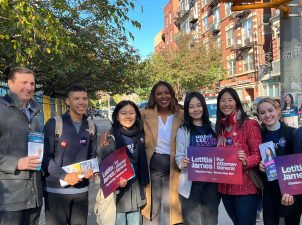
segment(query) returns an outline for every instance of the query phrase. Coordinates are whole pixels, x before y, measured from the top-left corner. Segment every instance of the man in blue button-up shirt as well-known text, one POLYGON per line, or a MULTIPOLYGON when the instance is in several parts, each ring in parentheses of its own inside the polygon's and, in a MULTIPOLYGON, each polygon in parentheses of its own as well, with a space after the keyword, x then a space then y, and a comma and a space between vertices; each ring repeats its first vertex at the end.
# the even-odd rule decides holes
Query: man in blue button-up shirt
POLYGON ((40 166, 39 156, 32 156, 28 157, 28 145, 27 141, 28 131, 41 131, 41 127, 39 117, 41 110, 40 106, 31 98, 34 92, 35 84, 34 72, 24 67, 16 67, 10 71, 8 83, 10 89, 9 93, 0 100, 0 188, 0 225, 38 225, 42 204, 43 190, 40 171, 35 170, 40 166))

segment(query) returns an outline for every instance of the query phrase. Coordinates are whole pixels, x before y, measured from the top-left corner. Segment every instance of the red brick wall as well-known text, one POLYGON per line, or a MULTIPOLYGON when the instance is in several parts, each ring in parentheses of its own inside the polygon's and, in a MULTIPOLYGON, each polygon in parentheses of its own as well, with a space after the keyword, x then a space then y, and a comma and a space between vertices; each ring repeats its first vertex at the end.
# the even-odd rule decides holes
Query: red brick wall
MULTIPOLYGON (((226 14, 226 8, 224 3, 219 3, 220 13, 220 21, 221 19, 220 28, 220 33, 221 45, 223 49, 223 54, 222 58, 226 63, 225 65, 227 69, 227 64, 226 59, 232 54, 234 54, 236 61, 236 74, 241 74, 237 76, 237 82, 240 80, 246 80, 249 72, 245 73, 243 66, 243 54, 236 51, 237 50, 231 51, 227 46, 226 32, 225 29, 229 24, 234 23, 235 35, 235 44, 239 33, 241 38, 243 34, 242 29, 243 23, 236 18, 232 16, 232 14, 225 18, 226 14), (240 30, 237 29, 240 27, 240 30), (241 69, 241 71, 238 70, 241 69)), ((263 26, 261 26, 263 19, 263 14, 270 14, 270 9, 256 9, 251 11, 252 17, 253 34, 257 31, 257 36, 253 35, 254 40, 256 38, 259 40, 254 41, 254 64, 265 64, 265 52, 272 51, 270 48, 272 39, 270 34, 263 36, 263 26), (259 47, 255 47, 256 43, 259 47), (257 14, 254 15, 255 11, 257 14), (262 27, 260 30, 259 27, 262 27)), ((200 33, 204 35, 201 36, 201 41, 207 38, 210 31, 203 33, 202 15, 208 12, 208 22, 210 25, 213 21, 213 9, 207 5, 204 8, 204 12, 201 11, 202 7, 202 3, 200 1, 200 7, 199 26, 200 33)), ((246 89, 248 90, 243 89, 243 98, 245 99, 246 96, 251 95, 251 89, 246 89)), ((258 88, 254 88, 254 98, 259 97, 259 92, 258 88)), ((252 83, 257 82, 257 73, 256 71, 253 79, 252 77, 252 83)), ((219 82, 224 85, 227 82, 231 83, 231 79, 227 79, 229 80, 219 82)), ((225 76, 229 76, 226 73, 225 76)))
POLYGON ((178 32, 178 28, 175 26, 174 22, 174 18, 176 15, 176 11, 178 10, 179 6, 179 0, 169 0, 165 7, 164 8, 164 23, 165 41, 165 46, 168 47, 174 45, 175 45, 174 38, 175 34, 179 33, 178 32), (168 26, 166 26, 166 18, 168 18, 168 26), (169 35, 169 41, 167 38, 167 32, 169 35), (171 24, 170 21, 170 12, 171 14, 171 24), (172 37, 171 36, 170 32, 172 29, 172 37), (171 39, 172 38, 172 41, 172 42, 170 41, 171 39))

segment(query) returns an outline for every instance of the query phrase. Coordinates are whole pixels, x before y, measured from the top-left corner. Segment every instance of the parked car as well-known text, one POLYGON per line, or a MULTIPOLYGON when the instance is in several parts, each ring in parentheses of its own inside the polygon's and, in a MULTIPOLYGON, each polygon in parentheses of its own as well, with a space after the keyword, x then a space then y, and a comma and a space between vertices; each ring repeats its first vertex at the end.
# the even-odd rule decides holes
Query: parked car
POLYGON ((101 112, 101 116, 104 118, 108 118, 108 110, 104 110, 101 112))
POLYGON ((251 110, 250 117, 259 121, 257 110, 257 105, 260 100, 264 98, 269 98, 274 99, 272 100, 279 99, 280 101, 280 97, 274 97, 266 96, 262 96, 257 98, 256 98, 253 102, 251 106, 251 110))
POLYGON ((138 102, 137 104, 138 108, 146 108, 148 101, 144 101, 142 102, 138 102))

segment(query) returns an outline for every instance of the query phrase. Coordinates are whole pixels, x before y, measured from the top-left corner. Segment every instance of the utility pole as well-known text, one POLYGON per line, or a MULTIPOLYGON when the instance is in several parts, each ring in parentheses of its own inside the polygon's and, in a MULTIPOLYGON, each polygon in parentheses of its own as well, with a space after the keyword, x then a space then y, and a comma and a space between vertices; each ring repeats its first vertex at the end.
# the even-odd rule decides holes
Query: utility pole
MULTIPOLYGON (((233 1, 231 8, 232 11, 237 11, 249 9, 268 8, 277 8, 281 11, 280 20, 280 73, 281 95, 281 111, 282 121, 291 126, 296 127, 302 126, 302 92, 301 77, 302 79, 301 62, 302 51, 301 46, 301 0, 273 0, 270 2, 249 4, 250 2, 243 0, 233 1)), ((227 2, 230 0, 216 0, 219 2, 227 2)))
POLYGON ((281 105, 283 110, 281 111, 282 119, 285 123, 291 126, 297 127, 302 125, 302 120, 300 123, 300 118, 302 114, 298 114, 298 109, 301 105, 302 96, 301 87, 302 89, 301 80, 302 73, 301 68, 301 58, 302 54, 301 43, 301 0, 294 0, 288 3, 291 10, 288 18, 284 18, 283 12, 281 12, 280 19, 280 67, 281 99, 281 105), (293 99, 294 103, 290 104, 294 106, 288 107, 291 109, 284 109, 284 103, 287 106, 291 105, 285 101, 289 101, 285 97, 293 99))

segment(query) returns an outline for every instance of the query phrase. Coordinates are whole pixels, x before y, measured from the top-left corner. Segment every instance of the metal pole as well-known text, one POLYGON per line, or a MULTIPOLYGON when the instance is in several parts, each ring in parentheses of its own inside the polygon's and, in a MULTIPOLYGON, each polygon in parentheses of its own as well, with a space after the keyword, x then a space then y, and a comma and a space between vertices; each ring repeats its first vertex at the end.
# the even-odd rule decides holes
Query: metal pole
MULTIPOLYGON (((302 96, 301 89, 301 57, 302 53, 301 44, 301 7, 301 0, 295 0, 290 2, 291 3, 287 5, 291 8, 291 14, 289 14, 289 18, 284 18, 284 14, 285 13, 281 12, 280 19, 280 72, 281 94, 281 106, 283 110, 281 112, 282 118, 284 122, 291 126, 297 127, 302 125, 299 121, 298 116, 298 109, 301 105, 302 96), (295 109, 293 106, 289 107, 285 102, 285 96, 293 98, 295 109), (285 103, 289 109, 283 108, 285 103)), ((292 103, 292 99, 290 102, 292 103)))

